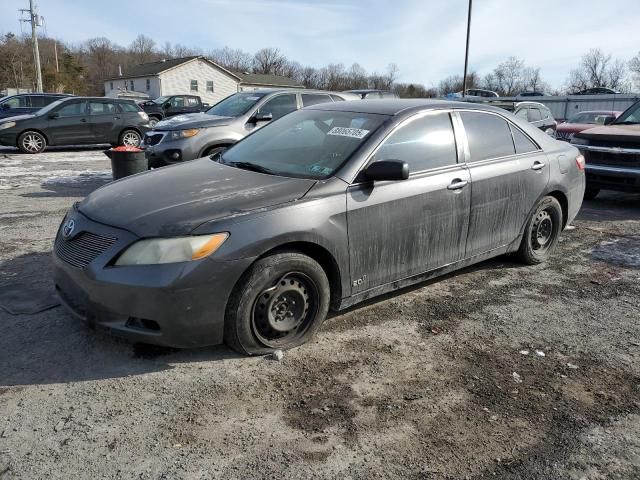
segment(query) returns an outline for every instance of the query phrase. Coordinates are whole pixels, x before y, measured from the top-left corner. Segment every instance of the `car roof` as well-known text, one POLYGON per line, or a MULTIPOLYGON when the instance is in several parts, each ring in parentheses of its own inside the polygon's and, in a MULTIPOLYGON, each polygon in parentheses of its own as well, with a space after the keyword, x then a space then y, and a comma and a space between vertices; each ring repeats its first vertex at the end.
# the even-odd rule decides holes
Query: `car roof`
POLYGON ((377 114, 393 116, 428 109, 471 109, 480 111, 501 112, 505 111, 492 106, 470 102, 463 102, 443 100, 425 99, 380 99, 382 100, 352 101, 318 104, 307 108, 307 109, 377 114))

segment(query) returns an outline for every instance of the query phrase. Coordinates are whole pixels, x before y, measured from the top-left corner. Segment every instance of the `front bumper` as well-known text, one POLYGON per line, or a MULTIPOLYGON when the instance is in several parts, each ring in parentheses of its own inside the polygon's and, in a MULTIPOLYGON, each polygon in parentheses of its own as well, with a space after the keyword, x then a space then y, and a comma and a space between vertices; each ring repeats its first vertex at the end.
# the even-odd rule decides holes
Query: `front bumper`
POLYGON ((587 145, 577 145, 585 157, 586 161, 586 178, 588 187, 608 190, 612 190, 635 193, 640 191, 640 149, 595 146, 587 145))
POLYGON ((69 248, 60 247, 59 242, 68 242, 58 235, 53 256, 55 288, 64 306, 78 319, 115 335, 139 342, 182 348, 215 345, 223 342, 225 309, 228 297, 240 276, 251 263, 252 259, 222 261, 208 258, 198 261, 172 264, 116 267, 112 266, 113 259, 138 238, 128 232, 95 223, 78 212, 73 212, 76 227, 74 239, 86 232, 102 237, 117 238, 115 242, 84 267, 70 264, 69 248))
POLYGON ((15 147, 17 144, 17 132, 7 131, 8 129, 4 131, 0 131, 0 145, 5 146, 15 147))
POLYGON ((171 132, 161 132, 153 131, 145 135, 145 140, 144 147, 150 168, 158 168, 164 166, 171 165, 198 158, 199 154, 199 147, 194 140, 195 137, 188 139, 183 139, 172 141, 167 141, 166 137, 171 132), (156 136, 161 136, 159 141, 154 144, 149 144, 147 139, 155 137, 156 136))

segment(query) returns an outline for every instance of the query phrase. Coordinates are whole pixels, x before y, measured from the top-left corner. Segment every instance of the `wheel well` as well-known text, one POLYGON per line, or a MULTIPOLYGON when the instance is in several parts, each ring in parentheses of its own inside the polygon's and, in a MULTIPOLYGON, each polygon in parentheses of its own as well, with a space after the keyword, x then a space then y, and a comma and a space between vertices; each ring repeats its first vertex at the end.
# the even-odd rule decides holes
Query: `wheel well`
POLYGON ((149 118, 154 118, 160 120, 162 120, 162 115, 158 114, 148 114, 149 118))
POLYGON ((233 143, 225 142, 217 144, 211 145, 206 146, 202 151, 200 157, 206 156, 208 151, 209 151, 214 148, 223 147, 228 147, 232 145, 233 145, 233 143))
POLYGON ((16 138, 16 148, 18 145, 18 141, 19 139, 24 133, 32 131, 41 134, 45 139, 48 147, 49 144, 50 146, 50 142, 48 136, 42 131, 38 129, 32 128, 28 128, 30 129, 26 129, 18 134, 16 138))
POLYGON ((563 218, 563 223, 562 227, 564 228, 567 224, 568 208, 568 201, 566 196, 563 192, 559 191, 554 191, 547 194, 557 199, 561 206, 563 218))
POLYGON ((317 262, 323 269, 329 281, 331 294, 330 303, 330 308, 337 308, 342 296, 342 287, 340 269, 335 259, 331 253, 322 246, 310 242, 301 241, 297 242, 292 242, 275 247, 261 255, 256 261, 263 258, 279 252, 287 251, 288 252, 293 251, 301 253, 308 256, 317 262))

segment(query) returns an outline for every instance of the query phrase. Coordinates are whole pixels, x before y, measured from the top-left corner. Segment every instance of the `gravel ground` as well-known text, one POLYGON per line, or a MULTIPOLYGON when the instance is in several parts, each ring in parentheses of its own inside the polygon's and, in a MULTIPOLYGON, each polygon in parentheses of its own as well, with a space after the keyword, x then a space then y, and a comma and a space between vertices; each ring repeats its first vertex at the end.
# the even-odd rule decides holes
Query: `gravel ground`
MULTIPOLYGON (((563 233, 559 247, 548 265, 526 267, 503 257, 377 300, 328 319, 313 343, 285 353, 283 361, 240 357, 224 347, 182 351, 135 345, 87 330, 58 307, 33 315, 11 315, 0 310, 0 479, 134 478, 139 479, 281 478, 526 479, 640 479, 640 196, 608 193, 586 204, 572 228, 563 233)), ((51 292, 49 254, 57 225, 69 205, 109 180, 108 161, 100 150, 66 149, 29 157, 10 150, 0 151, 0 285, 17 284, 43 299, 51 292)))

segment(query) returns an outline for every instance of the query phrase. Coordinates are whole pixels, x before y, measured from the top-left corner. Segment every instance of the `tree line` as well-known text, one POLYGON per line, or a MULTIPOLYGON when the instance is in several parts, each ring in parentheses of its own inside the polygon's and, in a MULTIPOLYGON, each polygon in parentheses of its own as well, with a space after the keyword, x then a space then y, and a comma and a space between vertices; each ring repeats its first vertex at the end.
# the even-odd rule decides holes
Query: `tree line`
MULTIPOLYGON (((140 34, 129 46, 122 46, 104 37, 95 37, 75 46, 42 35, 39 39, 44 91, 64 92, 82 95, 104 95, 104 79, 118 75, 119 68, 125 72, 131 66, 143 63, 195 55, 204 55, 231 71, 281 75, 292 78, 306 87, 338 91, 362 88, 373 88, 393 91, 401 97, 416 98, 435 97, 462 90, 462 75, 452 75, 431 86, 418 83, 398 82, 399 69, 395 63, 389 64, 384 72, 367 72, 358 62, 346 67, 343 63, 329 64, 322 67, 306 66, 297 61, 289 59, 277 48, 263 48, 253 53, 228 47, 207 51, 169 42, 159 45, 151 38, 140 34)), ((496 91, 502 96, 511 96, 523 91, 540 91, 552 94, 569 93, 591 87, 606 87, 629 92, 634 83, 640 89, 640 53, 628 61, 617 59, 599 49, 592 49, 583 56, 569 73, 563 88, 553 88, 542 78, 541 68, 527 65, 523 60, 513 56, 500 63, 490 72, 482 76, 476 72, 469 72, 467 79, 467 88, 481 88, 496 91)), ((0 39, 0 90, 8 88, 34 88, 35 79, 30 37, 6 33, 0 39)))

